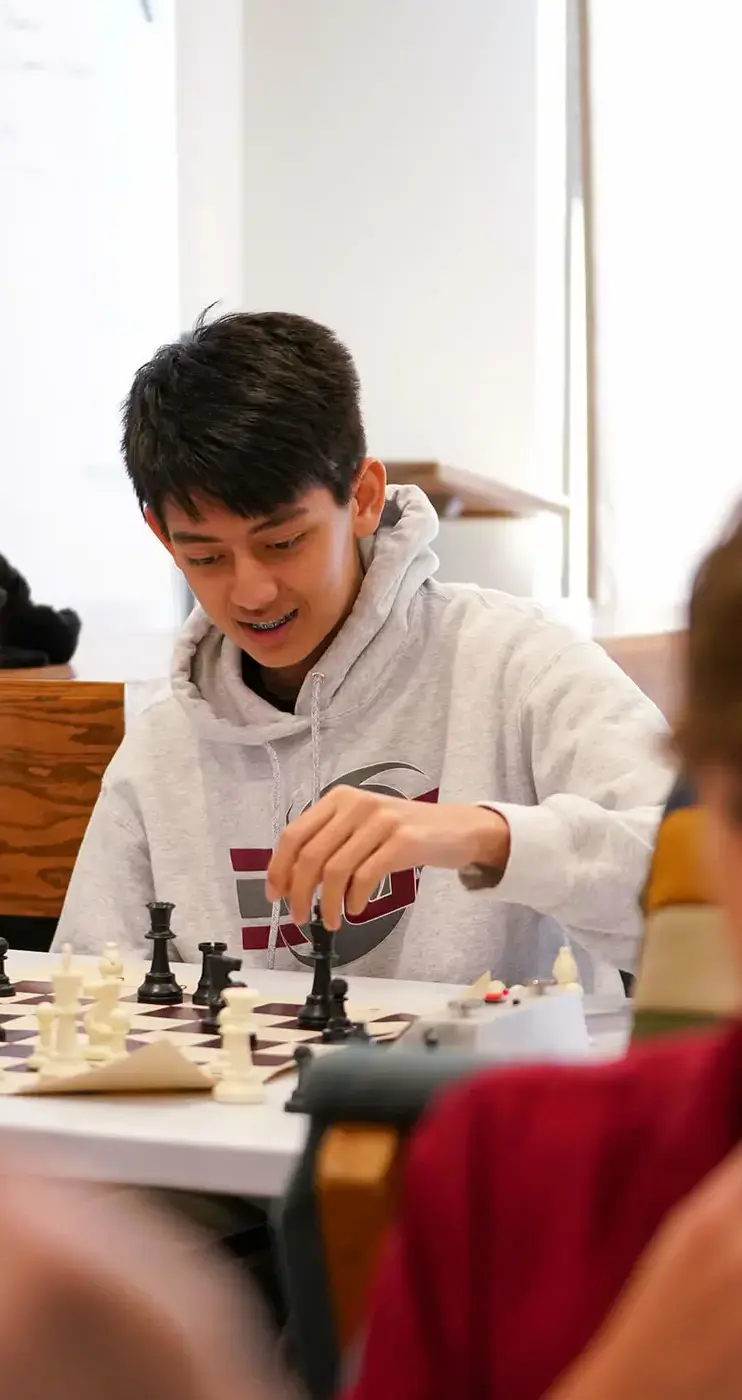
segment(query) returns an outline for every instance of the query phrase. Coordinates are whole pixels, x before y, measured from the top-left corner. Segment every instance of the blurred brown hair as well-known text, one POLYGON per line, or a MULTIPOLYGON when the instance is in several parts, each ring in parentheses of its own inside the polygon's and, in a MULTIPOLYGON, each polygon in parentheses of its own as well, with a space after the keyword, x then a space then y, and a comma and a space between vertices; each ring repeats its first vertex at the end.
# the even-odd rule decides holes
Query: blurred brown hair
POLYGON ((703 560, 694 579, 689 612, 689 627, 684 660, 684 683, 680 718, 675 731, 676 745, 690 773, 714 766, 721 766, 742 777, 742 511, 737 513, 719 542, 703 560))

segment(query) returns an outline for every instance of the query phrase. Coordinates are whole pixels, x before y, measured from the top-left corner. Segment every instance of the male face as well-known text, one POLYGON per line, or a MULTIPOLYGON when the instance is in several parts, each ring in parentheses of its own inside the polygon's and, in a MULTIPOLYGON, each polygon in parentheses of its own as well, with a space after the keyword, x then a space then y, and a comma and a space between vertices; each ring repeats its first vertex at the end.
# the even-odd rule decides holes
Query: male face
POLYGON ((383 508, 385 476, 381 463, 368 461, 361 466, 348 505, 338 505, 326 487, 314 487, 266 517, 248 520, 205 498, 194 501, 199 517, 195 519, 170 502, 164 506, 166 533, 162 532, 148 513, 149 523, 172 554, 196 598, 215 625, 262 668, 299 681, 350 612, 362 579, 357 543, 375 532, 383 508))

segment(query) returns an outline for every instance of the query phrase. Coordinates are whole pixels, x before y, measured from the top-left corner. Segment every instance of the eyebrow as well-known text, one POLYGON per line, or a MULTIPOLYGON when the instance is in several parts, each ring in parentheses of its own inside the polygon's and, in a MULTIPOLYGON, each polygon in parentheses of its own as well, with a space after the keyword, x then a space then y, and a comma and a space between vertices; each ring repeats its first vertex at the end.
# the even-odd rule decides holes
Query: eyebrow
MULTIPOLYGON (((305 516, 309 513, 307 508, 303 506, 288 506, 279 509, 270 516, 262 520, 251 529, 249 533, 256 535, 279 527, 305 516)), ((181 544, 208 544, 215 545, 223 542, 218 537, 195 531, 176 531, 170 536, 173 542, 181 544)))

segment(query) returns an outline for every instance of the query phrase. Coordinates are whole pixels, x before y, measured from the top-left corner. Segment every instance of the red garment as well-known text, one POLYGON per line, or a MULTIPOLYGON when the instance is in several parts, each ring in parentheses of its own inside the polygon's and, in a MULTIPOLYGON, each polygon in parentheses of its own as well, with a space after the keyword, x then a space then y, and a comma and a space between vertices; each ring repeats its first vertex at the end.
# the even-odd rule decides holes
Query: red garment
POLYGON ((378 1279, 360 1380, 350 1400, 539 1400, 592 1337, 667 1210, 717 1165, 739 1139, 742 1104, 742 1025, 731 1031, 652 1045, 615 1064, 590 1067, 530 1067, 489 1073, 453 1091, 417 1135, 410 1153, 399 1220, 378 1279))

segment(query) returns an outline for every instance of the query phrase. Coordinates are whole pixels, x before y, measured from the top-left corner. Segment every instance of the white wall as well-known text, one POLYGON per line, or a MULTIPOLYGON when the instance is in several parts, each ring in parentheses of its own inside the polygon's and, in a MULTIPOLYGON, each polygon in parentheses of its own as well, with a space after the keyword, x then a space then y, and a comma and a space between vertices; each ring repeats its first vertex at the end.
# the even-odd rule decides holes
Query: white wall
POLYGON ((154 0, 155 23, 148 24, 136 0, 5 0, 0 9, 0 325, 0 422, 2 426, 2 464, 0 470, 0 549, 25 571, 39 600, 79 608, 87 631, 167 627, 175 615, 175 590, 169 561, 142 523, 119 456, 119 407, 137 366, 178 329, 173 0, 154 0))
POLYGON ((738 75, 742 42, 742 6, 725 0, 621 0, 593 0, 591 11, 597 270, 599 450, 603 627, 632 631, 668 627, 678 622, 692 569, 742 490, 742 420, 740 416, 740 327, 742 323, 742 202, 739 191, 739 134, 742 129, 742 88, 738 75))
MULTIPOLYGON (((178 58, 181 302, 185 325, 207 304, 298 311, 329 323, 345 338, 359 365, 371 449, 387 459, 433 457, 545 492, 561 493, 561 288, 564 179, 563 0, 314 0, 218 0, 178 0, 178 58)), ((528 592, 538 583, 558 587, 559 550, 555 527, 457 522, 441 527, 442 573, 528 592)))
POLYGON ((216 302, 219 310, 244 309, 245 282, 244 247, 245 130, 244 119, 244 0, 177 0, 176 21, 178 145, 179 291, 182 326, 186 330, 206 307, 216 302))
POLYGON ((289 308, 325 321, 351 346, 361 373, 369 435, 374 451, 389 458, 438 459, 524 484, 533 473, 534 275, 535 262, 535 0, 333 0, 250 0, 245 9, 246 100, 246 296, 251 306, 289 308))

